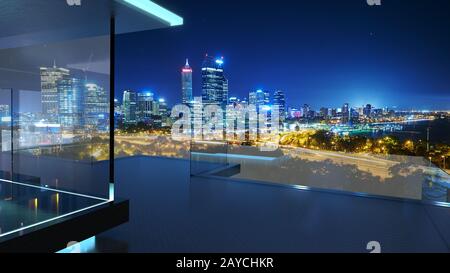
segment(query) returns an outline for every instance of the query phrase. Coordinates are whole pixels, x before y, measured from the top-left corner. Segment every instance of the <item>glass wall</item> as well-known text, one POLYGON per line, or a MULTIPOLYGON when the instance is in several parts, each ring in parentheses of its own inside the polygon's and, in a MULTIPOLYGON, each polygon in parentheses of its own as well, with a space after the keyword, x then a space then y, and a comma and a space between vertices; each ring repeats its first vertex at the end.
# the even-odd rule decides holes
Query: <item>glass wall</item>
MULTIPOLYGON (((265 106, 273 112, 272 106, 267 105, 260 108, 260 112, 253 117, 258 120, 253 128, 251 118, 244 119, 247 126, 236 126, 240 121, 236 116, 236 106, 229 106, 223 122, 224 126, 218 127, 219 122, 215 119, 216 128, 225 136, 220 142, 204 141, 212 136, 208 128, 201 134, 193 137, 191 151, 191 175, 211 178, 226 177, 232 180, 251 181, 287 186, 304 189, 331 190, 363 195, 418 200, 446 206, 450 201, 450 176, 444 163, 449 151, 448 140, 445 132, 449 130, 449 115, 444 112, 414 113, 371 113, 369 117, 355 117, 352 125, 347 124, 342 116, 334 117, 321 116, 307 117, 288 117, 281 123, 274 121, 274 115, 262 114, 265 106)), ((212 120, 203 114, 203 125, 210 129, 212 120)))
POLYGON ((12 89, 0 89, 0 125, 1 131, 0 135, 1 139, 0 146, 1 144, 0 170, 1 172, 0 177, 1 179, 10 180, 12 172, 12 153, 10 152, 12 148, 12 122, 11 118, 12 100, 12 89))
MULTIPOLYGON (((11 119, 12 139, 3 139, 3 153, 12 153, 11 165, 13 180, 37 185, 107 198, 109 190, 109 109, 109 36, 100 37, 26 47, 0 50, 0 58, 13 61, 3 63, 1 78, 3 85, 11 87, 11 93, 4 92, 6 102, 12 96, 11 103, 2 105, 5 110, 5 120, 11 119)), ((7 136, 8 130, 4 129, 3 135, 7 136)))
POLYGON ((110 52, 111 48, 110 1, 84 1, 82 6, 70 5, 64 1, 53 0, 45 1, 4 1, 0 4, 2 12, 6 12, 0 20, 0 126, 1 130, 0 185, 0 240, 12 233, 105 203, 110 199, 110 102, 110 52))
POLYGON ((12 152, 11 164, 13 180, 20 182, 29 182, 37 185, 108 198, 109 170, 109 92, 109 35, 93 38, 4 50, 0 51, 1 58, 6 59, 10 56, 14 56, 13 61, 3 63, 10 66, 9 70, 3 69, 1 77, 4 85, 12 87, 11 124, 13 142, 11 150, 4 149, 4 152, 12 152))

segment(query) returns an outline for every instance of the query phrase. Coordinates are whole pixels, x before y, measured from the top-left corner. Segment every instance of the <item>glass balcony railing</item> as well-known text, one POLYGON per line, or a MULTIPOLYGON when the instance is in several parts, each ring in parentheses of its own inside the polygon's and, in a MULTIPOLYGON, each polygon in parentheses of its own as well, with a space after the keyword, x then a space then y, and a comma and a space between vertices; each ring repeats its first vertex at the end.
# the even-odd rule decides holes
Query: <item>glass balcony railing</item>
POLYGON ((290 145, 281 145, 276 149, 269 151, 263 151, 259 146, 247 146, 222 142, 193 142, 191 149, 191 175, 194 176, 227 178, 231 181, 236 180, 250 181, 281 185, 291 186, 301 189, 329 190, 367 196, 372 196, 414 200, 446 206, 450 205, 450 175, 444 170, 435 165, 428 159, 418 156, 379 154, 368 153, 364 152, 354 153, 321 149, 317 147, 298 147, 290 145))

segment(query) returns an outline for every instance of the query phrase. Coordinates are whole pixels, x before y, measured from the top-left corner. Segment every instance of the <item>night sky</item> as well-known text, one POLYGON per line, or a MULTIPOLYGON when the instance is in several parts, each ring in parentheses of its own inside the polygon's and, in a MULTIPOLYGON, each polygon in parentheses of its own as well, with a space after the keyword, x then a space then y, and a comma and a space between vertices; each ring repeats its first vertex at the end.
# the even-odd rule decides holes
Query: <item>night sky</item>
POLYGON ((450 0, 382 0, 382 6, 368 6, 365 0, 311 0, 307 1, 293 0, 172 0, 168 1, 156 1, 185 18, 185 26, 117 36, 117 72, 116 97, 121 98, 122 90, 152 91, 172 104, 179 103, 181 99, 181 86, 180 69, 188 57, 194 70, 194 96, 201 96, 201 63, 205 53, 225 57, 225 74, 229 80, 230 96, 247 97, 249 91, 259 89, 272 91, 280 89, 286 92, 288 106, 297 107, 307 103, 317 110, 321 107, 341 107, 344 102, 349 102, 353 108, 369 103, 379 107, 387 106, 402 109, 450 109, 450 0))

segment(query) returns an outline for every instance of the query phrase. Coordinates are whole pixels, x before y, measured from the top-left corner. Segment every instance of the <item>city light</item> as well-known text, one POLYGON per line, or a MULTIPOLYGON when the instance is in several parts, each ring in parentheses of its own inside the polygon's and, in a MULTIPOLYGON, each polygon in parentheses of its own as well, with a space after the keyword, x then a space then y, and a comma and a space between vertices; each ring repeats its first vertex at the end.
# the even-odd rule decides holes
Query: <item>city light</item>
POLYGON ((223 59, 216 59, 216 61, 215 62, 220 65, 223 65, 224 62, 223 59))

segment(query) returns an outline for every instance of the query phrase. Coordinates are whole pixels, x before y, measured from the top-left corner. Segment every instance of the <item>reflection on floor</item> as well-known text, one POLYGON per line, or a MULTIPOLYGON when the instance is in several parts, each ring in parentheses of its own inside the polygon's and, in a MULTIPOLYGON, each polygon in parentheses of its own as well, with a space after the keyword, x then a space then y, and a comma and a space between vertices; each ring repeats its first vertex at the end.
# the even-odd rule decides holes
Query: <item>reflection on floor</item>
POLYGON ((291 188, 243 182, 197 178, 190 179, 189 171, 190 167, 189 161, 147 157, 135 157, 116 160, 116 195, 130 199, 130 222, 96 237, 102 252, 118 252, 126 250, 130 252, 367 252, 366 247, 369 241, 380 241, 382 252, 450 252, 450 208, 424 205, 417 203, 370 198, 322 192, 299 190, 291 188))
POLYGON ((103 203, 104 199, 87 196, 79 195, 67 192, 51 190, 47 188, 19 183, 0 179, 0 242, 8 235, 13 233, 16 230, 22 230, 33 225, 51 220, 51 219, 103 203))

